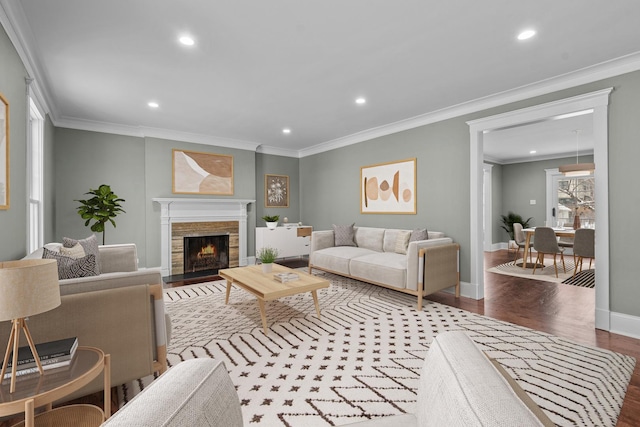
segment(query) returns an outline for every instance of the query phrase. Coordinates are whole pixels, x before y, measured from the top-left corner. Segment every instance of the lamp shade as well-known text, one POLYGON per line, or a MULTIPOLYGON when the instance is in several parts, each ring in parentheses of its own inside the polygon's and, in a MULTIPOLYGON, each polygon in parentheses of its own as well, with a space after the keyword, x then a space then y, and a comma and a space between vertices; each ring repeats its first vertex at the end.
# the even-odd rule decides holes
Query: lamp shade
POLYGON ((48 311, 59 306, 61 302, 58 278, 57 260, 51 259, 26 259, 14 261, 0 262, 0 321, 4 321, 27 317, 48 311))

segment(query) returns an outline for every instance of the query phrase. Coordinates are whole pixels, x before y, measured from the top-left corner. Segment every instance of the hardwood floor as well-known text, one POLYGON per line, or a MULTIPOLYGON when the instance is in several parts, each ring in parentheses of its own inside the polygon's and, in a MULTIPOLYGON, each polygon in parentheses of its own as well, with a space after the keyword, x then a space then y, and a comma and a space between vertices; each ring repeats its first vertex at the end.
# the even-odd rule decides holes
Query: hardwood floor
MULTIPOLYGON (((595 329, 594 325, 595 293, 592 289, 521 278, 485 272, 485 299, 478 301, 462 297, 457 300, 452 294, 440 293, 428 296, 427 299, 523 326, 571 339, 578 342, 607 349, 632 356, 640 362, 640 340, 595 329)), ((627 427, 640 426, 640 364, 637 363, 628 388, 617 426, 627 427)), ((485 254, 485 269, 510 261, 510 254, 505 250, 485 254)))

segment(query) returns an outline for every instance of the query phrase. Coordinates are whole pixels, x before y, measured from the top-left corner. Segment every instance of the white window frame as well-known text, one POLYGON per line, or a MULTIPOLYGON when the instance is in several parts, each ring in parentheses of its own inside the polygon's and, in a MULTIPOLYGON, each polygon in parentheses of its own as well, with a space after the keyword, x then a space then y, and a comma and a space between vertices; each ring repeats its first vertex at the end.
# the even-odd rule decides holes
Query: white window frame
POLYGON ((44 244, 44 116, 32 98, 28 97, 29 103, 27 138, 27 193, 28 191, 27 204, 28 219, 27 226, 27 245, 28 253, 32 252, 44 244))

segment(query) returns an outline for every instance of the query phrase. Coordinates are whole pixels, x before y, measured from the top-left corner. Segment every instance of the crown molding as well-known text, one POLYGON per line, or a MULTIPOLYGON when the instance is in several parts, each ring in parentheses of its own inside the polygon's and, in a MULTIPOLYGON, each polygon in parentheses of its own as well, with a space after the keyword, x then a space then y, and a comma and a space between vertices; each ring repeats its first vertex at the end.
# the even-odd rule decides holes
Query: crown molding
POLYGON ((304 157, 340 148, 395 133, 461 116, 550 93, 635 71, 640 70, 640 51, 625 56, 524 86, 442 109, 350 135, 332 140, 299 151, 300 157, 304 157))
POLYGON ((252 151, 256 151, 260 144, 254 142, 194 133, 157 128, 136 126, 131 126, 102 122, 65 118, 53 121, 56 127, 113 134, 142 138, 153 138, 180 141, 220 147, 231 148, 252 151))
POLYGON ((35 98, 37 103, 45 114, 49 114, 52 118, 57 116, 55 107, 41 71, 42 67, 38 65, 37 57, 30 47, 35 46, 31 32, 23 11, 19 3, 8 0, 0 0, 0 23, 4 29, 17 52, 28 74, 28 77, 33 79, 30 85, 30 94, 35 98))
POLYGON ((261 145, 257 148, 256 152, 264 154, 281 156, 288 157, 299 158, 299 150, 286 149, 270 146, 261 145))

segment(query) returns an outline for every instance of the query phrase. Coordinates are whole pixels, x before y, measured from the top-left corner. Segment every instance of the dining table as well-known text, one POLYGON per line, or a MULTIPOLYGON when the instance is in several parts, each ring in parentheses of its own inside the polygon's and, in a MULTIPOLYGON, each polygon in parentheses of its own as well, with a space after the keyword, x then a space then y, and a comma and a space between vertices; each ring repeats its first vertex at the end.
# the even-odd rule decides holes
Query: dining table
MULTIPOLYGON (((531 228, 526 228, 522 230, 525 234, 525 243, 523 260, 526 260, 529 253, 530 247, 531 238, 535 233, 535 227, 531 228)), ((557 227, 551 227, 557 237, 562 237, 575 238, 575 230, 571 228, 557 227)), ((526 269, 529 265, 525 262, 523 262, 523 269, 526 269)))

